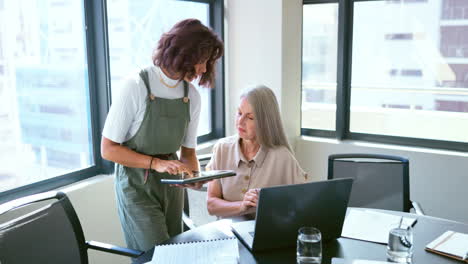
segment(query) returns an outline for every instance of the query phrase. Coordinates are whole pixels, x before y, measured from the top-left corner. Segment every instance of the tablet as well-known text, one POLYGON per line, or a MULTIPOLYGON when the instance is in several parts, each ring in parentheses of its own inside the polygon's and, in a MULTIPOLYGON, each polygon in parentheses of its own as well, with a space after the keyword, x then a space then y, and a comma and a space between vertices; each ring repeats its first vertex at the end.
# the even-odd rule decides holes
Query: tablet
POLYGON ((199 176, 183 179, 161 179, 161 183, 170 184, 188 184, 197 182, 201 181, 205 181, 227 177, 235 176, 236 175, 235 171, 231 170, 211 170, 209 171, 203 171, 199 173, 199 176))

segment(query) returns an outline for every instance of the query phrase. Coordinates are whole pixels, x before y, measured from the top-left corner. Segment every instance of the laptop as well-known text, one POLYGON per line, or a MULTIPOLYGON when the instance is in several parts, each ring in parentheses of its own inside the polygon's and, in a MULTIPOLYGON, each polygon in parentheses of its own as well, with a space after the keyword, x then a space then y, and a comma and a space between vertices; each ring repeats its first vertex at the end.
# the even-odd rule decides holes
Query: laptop
POLYGON ((297 234, 299 228, 303 226, 312 226, 318 228, 321 232, 323 241, 331 240, 340 237, 350 195, 353 179, 349 178, 344 178, 301 184, 270 187, 261 189, 256 212, 256 220, 232 223, 231 227, 234 233, 243 244, 253 252, 277 248, 291 247, 296 246, 297 234))

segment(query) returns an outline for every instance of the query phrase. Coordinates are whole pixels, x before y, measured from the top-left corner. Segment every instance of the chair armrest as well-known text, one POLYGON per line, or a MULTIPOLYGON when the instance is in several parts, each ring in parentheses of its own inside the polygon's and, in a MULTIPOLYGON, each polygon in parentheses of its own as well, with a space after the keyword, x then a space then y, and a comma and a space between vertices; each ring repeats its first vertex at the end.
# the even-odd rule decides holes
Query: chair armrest
POLYGON ((87 248, 115 254, 126 256, 134 258, 141 256, 144 252, 142 251, 136 250, 120 247, 113 245, 99 242, 95 241, 86 241, 87 248))
POLYGON ((199 162, 203 162, 208 161, 211 159, 212 155, 211 153, 207 153, 209 154, 205 154, 197 155, 197 157, 199 161, 199 162))
POLYGON ((415 212, 418 215, 425 215, 425 214, 422 208, 418 202, 413 202, 413 201, 411 202, 415 212))
POLYGON ((209 162, 211 159, 212 155, 210 152, 209 154, 205 154, 199 155, 197 157, 200 165, 200 169, 203 170, 204 170, 206 166, 209 162))
POLYGON ((194 229, 196 227, 195 224, 194 224, 192 219, 184 212, 183 211, 182 218, 183 222, 188 229, 191 230, 189 229, 194 229))

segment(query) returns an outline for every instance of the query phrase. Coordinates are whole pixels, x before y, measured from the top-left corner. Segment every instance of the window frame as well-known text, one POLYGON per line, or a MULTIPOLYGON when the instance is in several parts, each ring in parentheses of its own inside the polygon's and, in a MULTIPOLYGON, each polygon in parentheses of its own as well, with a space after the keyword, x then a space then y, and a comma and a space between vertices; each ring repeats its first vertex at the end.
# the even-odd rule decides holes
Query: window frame
MULTIPOLYGON (((24 196, 52 190, 89 178, 102 174, 113 174, 114 166, 112 162, 105 160, 101 157, 101 132, 104 126, 105 120, 111 104, 111 94, 109 52, 107 22, 107 11, 106 0, 83 0, 84 10, 84 17, 89 83, 92 140, 93 150, 94 166, 55 177, 9 190, 0 193, 0 204, 24 196)), ((216 68, 217 74, 215 84, 215 88, 211 90, 211 102, 212 108, 211 115, 212 129, 211 133, 198 137, 198 144, 216 138, 224 137, 224 128, 225 124, 224 115, 224 107, 225 103, 224 96, 224 55, 218 62, 216 68)), ((209 9, 210 27, 224 40, 224 11, 223 1, 219 0, 178 0, 182 1, 208 3, 209 9)))
MULTIPOLYGON (((336 127, 335 131, 307 128, 303 128, 301 123, 301 135, 310 136, 332 138, 339 140, 354 140, 395 145, 399 145, 437 149, 451 150, 464 152, 468 152, 468 143, 451 141, 418 138, 382 135, 350 132, 350 113, 351 91, 352 55, 353 24, 354 4, 356 2, 385 1, 386 0, 303 0, 303 6, 307 5, 333 3, 338 4, 338 22, 337 65, 336 115, 335 120, 336 127)), ((302 119, 302 110, 301 112, 301 121, 302 119)))
MULTIPOLYGON (((216 74, 215 83, 215 88, 211 88, 211 132, 205 135, 199 136, 197 140, 198 144, 219 138, 225 137, 225 77, 224 71, 225 67, 224 55, 217 62, 215 70, 216 74)), ((182 1, 205 3, 209 4, 209 14, 210 26, 224 42, 224 2, 220 0, 179 0, 182 1)))

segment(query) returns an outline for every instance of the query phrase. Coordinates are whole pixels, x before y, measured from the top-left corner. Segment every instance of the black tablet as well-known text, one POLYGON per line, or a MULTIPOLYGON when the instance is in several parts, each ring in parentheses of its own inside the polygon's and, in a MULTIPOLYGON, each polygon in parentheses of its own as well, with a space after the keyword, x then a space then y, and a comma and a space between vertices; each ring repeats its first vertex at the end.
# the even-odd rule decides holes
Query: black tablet
POLYGON ((221 178, 234 176, 236 175, 235 171, 231 170, 211 170, 209 171, 203 171, 198 174, 200 175, 191 178, 181 179, 161 179, 161 183, 170 184, 188 184, 197 182, 202 181, 207 181, 209 180, 221 178))

